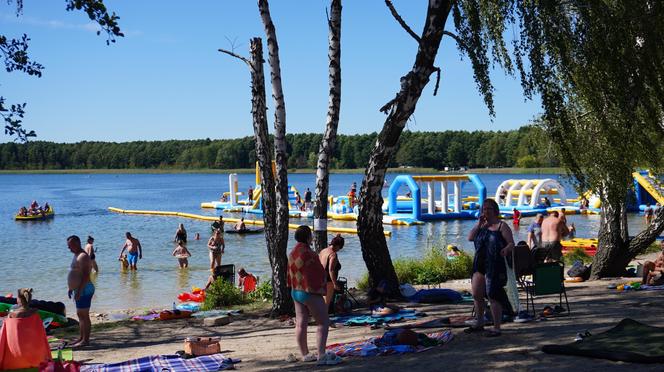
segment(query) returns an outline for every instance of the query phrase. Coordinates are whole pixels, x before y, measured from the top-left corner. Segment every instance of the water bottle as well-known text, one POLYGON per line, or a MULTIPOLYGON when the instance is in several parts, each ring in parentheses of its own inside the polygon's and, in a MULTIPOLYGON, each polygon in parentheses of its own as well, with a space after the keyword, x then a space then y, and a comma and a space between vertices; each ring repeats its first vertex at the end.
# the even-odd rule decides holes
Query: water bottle
POLYGON ((176 303, 174 302, 173 301, 172 310, 176 310, 176 303))

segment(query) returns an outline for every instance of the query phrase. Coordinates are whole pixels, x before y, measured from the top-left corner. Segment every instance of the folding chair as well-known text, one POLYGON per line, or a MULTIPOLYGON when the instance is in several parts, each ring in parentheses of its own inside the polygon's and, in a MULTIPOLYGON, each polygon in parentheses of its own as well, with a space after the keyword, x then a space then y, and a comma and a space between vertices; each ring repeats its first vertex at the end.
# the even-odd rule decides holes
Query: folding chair
POLYGON ((533 275, 533 282, 526 282, 527 289, 530 294, 531 303, 534 310, 534 297, 547 295, 558 294, 559 296, 559 306, 563 309, 563 296, 564 296, 567 313, 564 315, 569 315, 571 310, 569 304, 564 283, 564 268, 562 263, 558 262, 549 262, 549 263, 536 264, 533 275))
POLYGON ((215 270, 219 270, 220 276, 223 280, 227 281, 232 284, 235 285, 235 268, 234 264, 227 264, 225 265, 221 265, 215 270))

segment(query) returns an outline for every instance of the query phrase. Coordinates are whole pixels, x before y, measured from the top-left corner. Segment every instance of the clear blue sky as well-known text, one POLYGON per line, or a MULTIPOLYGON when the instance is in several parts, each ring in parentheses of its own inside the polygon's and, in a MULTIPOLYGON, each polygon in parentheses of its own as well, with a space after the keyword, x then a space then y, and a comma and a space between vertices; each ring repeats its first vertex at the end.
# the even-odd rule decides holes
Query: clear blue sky
MULTIPOLYGON (((30 56, 45 66, 43 78, 37 78, 18 73, 0 73, 0 92, 10 102, 28 102, 25 126, 36 131, 41 140, 68 142, 87 140, 117 141, 210 138, 234 138, 252 134, 250 107, 249 72, 243 63, 218 52, 218 48, 231 48, 230 40, 235 42, 235 51, 246 56, 249 37, 264 36, 255 1, 107 1, 107 6, 121 16, 120 24, 126 36, 108 47, 83 12, 66 12, 63 0, 43 1, 25 1, 23 15, 17 18, 12 5, 0 4, 0 26, 4 35, 15 38, 26 32, 31 39, 30 56)), ((339 131, 344 134, 367 133, 380 130, 385 117, 377 110, 397 93, 400 77, 411 69, 417 45, 393 19, 382 0, 345 1, 342 16, 342 108, 339 131)), ((287 110, 287 129, 290 133, 323 132, 328 98, 326 0, 272 0, 271 7, 280 45, 283 80, 287 110)), ((525 102, 519 83, 498 70, 493 73, 497 116, 492 123, 474 83, 469 59, 461 59, 452 39, 445 37, 436 62, 443 70, 439 95, 432 97, 433 81, 429 84, 408 127, 413 131, 468 130, 510 130, 527 123, 540 111, 539 102, 525 102)), ((422 29, 427 1, 398 0, 394 4, 417 33, 422 29)), ((10 140, 2 134, 0 141, 10 140)))

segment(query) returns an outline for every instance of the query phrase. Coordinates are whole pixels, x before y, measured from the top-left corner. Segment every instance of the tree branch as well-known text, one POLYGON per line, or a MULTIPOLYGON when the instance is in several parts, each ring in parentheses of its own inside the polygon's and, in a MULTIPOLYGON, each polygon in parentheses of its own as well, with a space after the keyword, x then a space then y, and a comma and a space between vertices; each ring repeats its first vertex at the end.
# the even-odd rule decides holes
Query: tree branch
POLYGON ((251 64, 249 60, 248 59, 233 52, 225 49, 218 49, 218 51, 226 54, 241 60, 251 68, 251 64))
POLYGON ((391 0, 385 0, 386 5, 395 19, 409 35, 413 37, 418 43, 418 45, 421 41, 421 38, 410 28, 396 10, 391 0))
POLYGON ((433 95, 436 96, 439 88, 440 79, 441 73, 441 69, 438 67, 433 66, 435 70, 434 70, 437 74, 436 79, 436 83, 434 89, 433 95))
POLYGON ((443 35, 446 35, 454 39, 459 46, 463 49, 466 50, 467 48, 466 44, 461 39, 459 36, 451 32, 447 31, 443 31, 443 35))

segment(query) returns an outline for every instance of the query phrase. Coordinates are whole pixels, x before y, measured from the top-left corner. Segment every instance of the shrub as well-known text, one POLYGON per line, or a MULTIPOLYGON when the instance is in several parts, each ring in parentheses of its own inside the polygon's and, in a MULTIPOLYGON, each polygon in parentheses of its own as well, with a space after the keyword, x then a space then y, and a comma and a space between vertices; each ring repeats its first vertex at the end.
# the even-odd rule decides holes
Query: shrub
POLYGON ((592 262, 592 257, 586 253, 585 248, 578 247, 563 256, 563 260, 566 266, 571 266, 576 260, 580 261, 584 264, 588 264, 592 262))
POLYGON ((262 301, 271 300, 273 295, 272 286, 271 280, 267 280, 257 286, 255 291, 249 293, 248 298, 253 301, 262 301))
MULTIPOLYGON (((421 259, 405 258, 394 260, 393 264, 400 284, 408 283, 419 285, 430 285, 442 283, 448 280, 469 278, 472 267, 472 258, 466 254, 459 256, 454 259, 448 259, 445 252, 440 248, 434 247, 429 249, 421 259)), ((369 286, 368 274, 365 273, 357 283, 357 288, 361 290, 367 290, 369 286)))
POLYGON ((516 167, 521 168, 535 168, 540 166, 540 164, 538 160, 532 155, 526 155, 524 156, 519 158, 516 163, 516 167))
POLYGON ((222 307, 242 304, 247 302, 244 298, 240 290, 231 283, 220 278, 218 278, 206 291, 206 297, 201 307, 201 310, 208 310, 217 309, 222 307))

